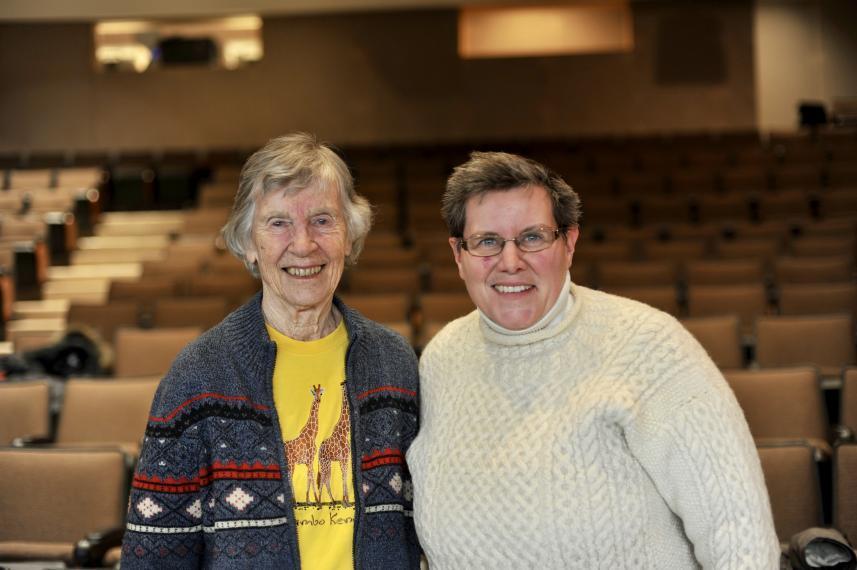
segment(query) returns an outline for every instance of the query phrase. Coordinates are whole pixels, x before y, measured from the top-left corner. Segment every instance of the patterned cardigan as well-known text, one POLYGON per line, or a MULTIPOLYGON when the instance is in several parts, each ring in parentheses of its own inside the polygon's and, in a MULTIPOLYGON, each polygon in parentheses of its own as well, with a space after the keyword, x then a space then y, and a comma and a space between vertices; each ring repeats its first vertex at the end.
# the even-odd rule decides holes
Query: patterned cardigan
MULTIPOLYGON (((276 350, 267 333, 261 309, 261 293, 185 348, 177 358, 156 393, 139 461, 133 478, 121 565, 124 570, 143 568, 300 568, 291 489, 279 423, 273 401, 272 382, 276 350)), ((353 552, 355 568, 419 568, 419 550, 412 518, 412 484, 403 457, 418 430, 418 373, 415 353, 400 336, 370 321, 335 298, 335 305, 343 313, 349 339, 346 360, 346 384, 351 414, 353 471, 356 505, 353 552)))

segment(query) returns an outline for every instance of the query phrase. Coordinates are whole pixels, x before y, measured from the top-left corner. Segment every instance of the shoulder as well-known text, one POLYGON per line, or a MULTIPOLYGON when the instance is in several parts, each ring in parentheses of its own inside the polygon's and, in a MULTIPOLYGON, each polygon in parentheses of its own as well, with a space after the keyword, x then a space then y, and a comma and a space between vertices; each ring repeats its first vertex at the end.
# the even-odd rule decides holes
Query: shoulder
POLYGON ((580 286, 575 286, 574 290, 576 301, 581 303, 581 311, 583 319, 592 322, 603 322, 609 329, 617 330, 623 326, 628 333, 637 332, 648 335, 656 331, 666 335, 684 339, 688 333, 676 318, 665 312, 636 300, 580 286))
POLYGON ((577 299, 581 304, 577 325, 571 341, 580 349, 601 355, 609 365, 625 371, 632 369, 637 370, 634 377, 640 379, 639 371, 651 371, 653 376, 646 381, 647 386, 662 385, 666 378, 670 378, 681 370, 688 372, 687 377, 699 378, 719 375, 706 352, 698 342, 676 318, 669 314, 640 302, 610 294, 581 287, 576 287, 577 299))
POLYGON ((264 372, 273 357, 274 348, 267 335, 261 313, 256 314, 245 305, 227 316, 221 323, 206 331, 186 345, 179 353, 161 382, 155 397, 153 411, 168 412, 183 403, 202 394, 220 394, 232 396, 246 392, 244 379, 264 376, 264 372), (250 325, 253 319, 257 319, 256 324, 250 325))
POLYGON ((482 338, 479 328, 479 312, 475 310, 468 314, 453 320, 448 323, 432 337, 423 350, 420 359, 421 363, 427 363, 436 358, 442 358, 451 352, 460 352, 467 345, 478 342, 482 338))
POLYGON ((384 325, 369 319, 357 310, 340 303, 337 306, 344 316, 346 327, 348 329, 350 338, 358 337, 366 340, 371 344, 385 350, 413 352, 410 343, 399 333, 384 325))
POLYGON ((343 314, 351 345, 349 359, 362 363, 369 362, 380 368, 397 368, 415 374, 416 366, 416 355, 410 342, 397 332, 381 324, 367 318, 359 312, 340 303, 336 305, 343 314))

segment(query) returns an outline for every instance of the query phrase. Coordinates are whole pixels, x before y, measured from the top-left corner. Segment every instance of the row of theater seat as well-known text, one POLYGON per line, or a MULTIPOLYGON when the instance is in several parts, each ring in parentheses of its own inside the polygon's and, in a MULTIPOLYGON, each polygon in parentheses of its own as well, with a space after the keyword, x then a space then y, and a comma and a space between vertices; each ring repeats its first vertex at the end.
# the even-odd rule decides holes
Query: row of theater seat
MULTIPOLYGON (((4 506, 4 515, 17 522, 0 529, 0 558, 71 558, 73 542, 91 532, 122 524, 127 493, 128 470, 140 446, 148 408, 158 379, 71 379, 65 384, 55 431, 50 430, 51 383, 42 380, 0 385, 0 460, 0 501, 4 506), (25 450, 6 447, 13 437, 42 436, 37 445, 30 443, 25 450), (43 525, 44 513, 51 513, 52 526, 43 525), (73 490, 74 500, 59 500, 73 490), (86 478, 96 477, 100 485, 94 486, 86 478)), ((757 444, 773 507, 778 534, 783 541, 804 528, 833 523, 847 533, 857 530, 857 504, 851 499, 855 480, 848 475, 857 467, 857 446, 850 443, 852 430, 841 428, 834 448, 833 426, 826 424, 815 370, 806 368, 761 371, 730 372, 726 375, 742 406, 757 444), (822 497, 834 497, 832 513, 822 497), (839 475, 831 479, 824 474, 832 470, 839 475)), ((857 419, 857 370, 847 370, 844 376, 841 425, 851 427, 857 419)))
MULTIPOLYGON (((752 324, 743 331, 755 333, 754 345, 757 348, 753 365, 782 366, 808 362, 830 366, 820 371, 827 377, 841 377, 842 410, 835 408, 842 421, 824 417, 819 401, 829 392, 830 383, 825 385, 828 391, 821 393, 817 370, 800 369, 791 371, 764 370, 735 372, 728 370, 752 364, 745 349, 748 338, 742 335, 739 316, 687 319, 685 325, 699 339, 723 369, 737 394, 755 437, 759 438, 759 451, 774 506, 777 529, 782 540, 793 532, 811 525, 834 522, 846 531, 857 532, 857 518, 846 502, 839 500, 851 496, 849 483, 854 477, 837 477, 832 481, 824 476, 825 469, 852 474, 855 467, 853 445, 838 445, 831 455, 830 451, 835 426, 830 425, 831 420, 848 426, 850 412, 846 408, 853 390, 850 390, 850 376, 838 374, 841 364, 854 364, 853 326, 849 317, 833 319, 839 326, 837 332, 823 332, 820 328, 796 334, 803 344, 796 349, 786 348, 787 362, 764 360, 765 351, 759 352, 759 325, 752 326, 756 315, 773 310, 769 303, 781 302, 788 280, 764 267, 763 281, 755 281, 757 290, 760 286, 767 306, 745 321, 752 324), (827 361, 826 350, 836 343, 850 348, 850 356, 827 361), (823 511, 819 488, 825 495, 837 497, 835 512, 823 511), (777 290, 770 287, 772 283, 778 285, 779 296, 767 299, 764 295, 777 290), (783 441, 801 438, 801 442, 793 445, 783 441), (800 350, 807 350, 808 358, 800 357, 800 350), (728 346, 728 351, 717 347, 728 346)), ((213 283, 240 272, 247 283, 245 270, 238 263, 235 274, 211 259, 216 225, 226 217, 224 208, 234 192, 234 180, 224 183, 222 197, 203 191, 202 198, 219 207, 202 209, 198 213, 181 213, 175 215, 163 212, 142 215, 106 216, 96 237, 108 238, 100 243, 83 241, 81 250, 89 253, 73 255, 69 267, 50 267, 42 291, 48 300, 76 298, 81 302, 69 304, 66 325, 75 306, 86 306, 107 313, 120 302, 127 302, 134 307, 137 325, 141 314, 152 315, 152 320, 141 324, 156 324, 152 312, 161 296, 191 293, 188 273, 198 273, 213 283), (190 227, 186 220, 194 216, 203 221, 196 226, 209 239, 205 254, 197 256, 182 254, 132 260, 133 271, 112 267, 122 265, 119 241, 129 236, 127 232, 148 241, 158 234, 165 239, 155 248, 162 252, 186 237, 190 227), (67 284, 74 282, 77 288, 86 281, 101 280, 99 294, 83 296, 67 284), (159 289, 155 285, 162 278, 172 289, 159 289), (148 298, 140 290, 151 284, 148 298), (122 293, 123 282, 133 291, 122 293), (68 288, 63 292, 60 283, 68 288)), ((416 226, 400 223, 401 204, 382 206, 381 227, 398 230, 390 239, 378 235, 367 244, 366 254, 357 267, 349 271, 342 289, 346 301, 370 316, 398 327, 412 335, 417 345, 424 343, 445 321, 472 310, 472 303, 463 292, 444 233, 436 233, 425 249, 423 239, 430 232, 415 232, 416 226), (456 291, 445 299, 437 298, 441 307, 446 303, 446 312, 432 307, 432 293, 442 282, 448 285, 448 291, 456 291), (391 309, 398 303, 397 314, 406 315, 402 321, 382 316, 381 309, 391 309), (405 300, 392 303, 390 297, 379 293, 390 289, 405 300), (397 283, 396 263, 401 267, 401 274, 410 276, 397 283), (384 220, 384 210, 392 216, 393 224, 384 220), (360 274, 378 276, 361 282, 360 274), (400 244, 415 244, 409 249, 400 244)), ((575 279, 608 289, 608 284, 604 282, 608 247, 623 232, 652 232, 645 243, 664 241, 653 223, 631 226, 632 219, 622 226, 615 226, 618 220, 589 218, 571 271, 575 279), (596 228, 603 228, 600 238, 595 234, 596 228), (584 277, 587 268, 592 270, 589 278, 584 277)), ((96 437, 97 446, 108 444, 95 436, 72 437, 68 427, 75 414, 70 409, 88 382, 97 393, 83 397, 99 404, 99 409, 82 412, 92 424, 94 416, 102 408, 124 409, 128 419, 137 414, 136 436, 122 436, 122 441, 114 442, 132 453, 138 443, 146 411, 132 412, 120 404, 107 404, 110 383, 117 387, 126 382, 120 379, 93 381, 69 380, 55 434, 57 441, 65 440, 65 445, 83 446, 87 438, 96 437)), ((25 534, 23 524, 15 527, 15 532, 0 536, 0 550, 20 548, 20 540, 54 541, 65 544, 56 548, 67 555, 69 544, 91 529, 110 526, 103 517, 95 528, 76 521, 73 514, 57 511, 55 517, 69 524, 45 525, 27 514, 12 516, 21 520, 33 520, 39 529, 35 534, 25 534), (66 534, 59 538, 59 530, 66 534)), ((51 454, 64 454, 60 461, 69 473, 74 465, 81 469, 99 469, 100 476, 117 471, 122 472, 127 455, 115 453, 108 461, 106 452, 91 452, 89 457, 73 456, 77 451, 26 451, 22 461, 41 470, 50 469, 51 454)), ((147 335, 153 338, 172 333, 172 327, 145 329, 115 327, 117 341, 129 332, 138 335, 131 342, 135 353, 147 355, 149 363, 157 361, 158 370, 149 370, 157 378, 181 346, 200 331, 192 328, 184 338, 173 338, 158 349, 140 349, 147 335)), ((127 483, 124 480, 116 486, 106 483, 100 492, 111 496, 100 504, 105 507, 99 517, 108 511, 117 525, 122 521, 123 503, 127 500, 127 483)), ((19 466, 12 466, 17 452, 0 450, 0 477, 7 473, 7 481, 0 482, 0 489, 13 489, 12 481, 30 481, 28 474, 19 466)), ((429 177, 431 204, 426 210, 431 212, 431 223, 439 222, 436 197, 443 183, 429 177)), ((146 370, 120 365, 120 356, 127 353, 115 344, 117 360, 114 373, 120 376, 149 374, 146 370)), ((30 484, 30 492, 49 498, 38 504, 45 509, 65 504, 52 498, 50 486, 45 488, 30 484)), ((844 296, 853 299, 853 253, 844 253, 847 270, 841 281, 850 286, 844 296)), ((4 503, 20 510, 35 503, 25 492, 15 489, 17 502, 4 503)), ((853 223, 850 230, 835 233, 837 241, 853 249, 853 223)), ((689 264, 679 265, 678 283, 690 283, 689 264)), ((131 381, 138 389, 154 390, 154 380, 131 381)), ((721 312, 735 313, 735 300, 722 303, 721 312)), ((609 161, 603 159, 595 168, 586 167, 587 172, 604 168, 609 161)), ((816 223, 811 217, 803 217, 800 222, 808 227, 816 223)), ((632 266, 639 271, 637 285, 645 272, 644 265, 632 266)), ((672 224, 671 227, 703 228, 703 225, 672 224)), ((45 485, 68 485, 44 477, 45 485)), ((675 286, 668 287, 675 299, 681 290, 675 286)), ((781 350, 785 345, 782 339, 774 342, 774 348, 781 350)), ((137 394, 137 405, 152 397, 137 394)), ((632 252, 642 247, 630 240, 632 252)), ((712 275, 723 275, 723 268, 713 270, 712 275)), ((794 225, 788 220, 789 239, 794 225)), ((580 187, 586 204, 586 186, 580 187)), ((760 228, 763 224, 745 225, 744 227, 760 228)), ((639 253, 623 259, 640 259, 639 253)), ((797 271, 795 275, 807 275, 813 272, 797 271)), ((138 244, 125 249, 145 249, 138 244)), ((761 326, 769 317, 758 320, 761 326)), ((0 412, 0 427, 5 416, 0 412)), ((853 313, 853 303, 846 311, 853 313)), ((588 176, 594 182, 598 176, 588 176)), ((83 498, 85 489, 78 492, 83 498)))
MULTIPOLYGON (((0 527, 0 561, 57 560, 74 566, 113 566, 119 560, 119 549, 128 497, 128 457, 120 449, 103 447, 95 449, 24 449, 0 448, 0 500, 8 523, 0 527), (53 522, 49 525, 43 524, 46 517, 53 522)), ((853 498, 855 491, 852 473, 857 467, 857 445, 849 444, 837 446, 831 467, 835 484, 831 490, 834 516, 831 521, 825 517, 817 466, 813 461, 814 449, 804 441, 761 444, 757 447, 769 494, 777 533, 781 543, 786 544, 792 535, 811 527, 833 525, 851 537, 857 530, 857 511, 853 498)))

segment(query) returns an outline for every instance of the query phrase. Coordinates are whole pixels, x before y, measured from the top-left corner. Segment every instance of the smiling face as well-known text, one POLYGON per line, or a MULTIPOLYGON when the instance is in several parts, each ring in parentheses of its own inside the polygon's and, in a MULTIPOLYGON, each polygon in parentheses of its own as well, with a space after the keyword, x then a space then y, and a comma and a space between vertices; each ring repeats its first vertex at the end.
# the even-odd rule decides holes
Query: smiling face
MULTIPOLYGON (((459 272, 472 299, 479 309, 494 322, 510 330, 522 330, 536 323, 553 306, 562 290, 568 270, 571 265, 574 247, 579 232, 577 228, 569 228, 565 236, 561 235, 555 242, 542 251, 526 253, 520 251, 515 244, 507 242, 499 254, 491 257, 477 257, 457 247, 457 239, 450 239, 459 272)), ((472 197, 466 202, 466 220, 464 228, 464 237, 480 234, 493 234, 506 239, 514 238, 524 231, 542 226, 556 227, 549 195, 541 186, 499 191, 492 191, 472 197)))
POLYGON ((329 311, 334 291, 339 283, 344 269, 345 259, 352 247, 348 238, 346 221, 338 190, 329 185, 323 187, 313 186, 298 190, 276 190, 263 195, 256 201, 251 233, 251 241, 246 251, 247 260, 257 264, 263 287, 263 310, 268 319, 275 322, 286 315, 292 315, 298 311, 329 311))

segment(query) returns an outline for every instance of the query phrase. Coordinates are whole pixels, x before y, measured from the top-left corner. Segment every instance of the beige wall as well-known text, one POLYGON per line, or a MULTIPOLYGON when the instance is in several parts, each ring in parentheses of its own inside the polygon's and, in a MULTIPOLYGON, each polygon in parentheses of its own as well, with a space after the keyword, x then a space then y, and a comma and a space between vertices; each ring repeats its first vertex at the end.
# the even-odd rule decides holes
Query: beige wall
POLYGON ((265 57, 259 65, 243 70, 171 69, 141 74, 98 74, 92 68, 90 28, 85 24, 2 24, 0 32, 0 152, 255 146, 272 136, 294 129, 310 130, 341 144, 446 141, 715 129, 746 129, 755 127, 751 4, 742 2, 698 3, 647 2, 634 5, 635 49, 632 53, 551 58, 460 61, 456 54, 456 13, 445 10, 270 18, 264 25, 265 57))
POLYGON ((818 101, 830 108, 836 98, 857 97, 857 7, 853 0, 758 0, 755 16, 754 38, 755 58, 758 63, 756 81, 759 129, 766 131, 796 129, 798 120, 797 107, 801 101, 818 101))

